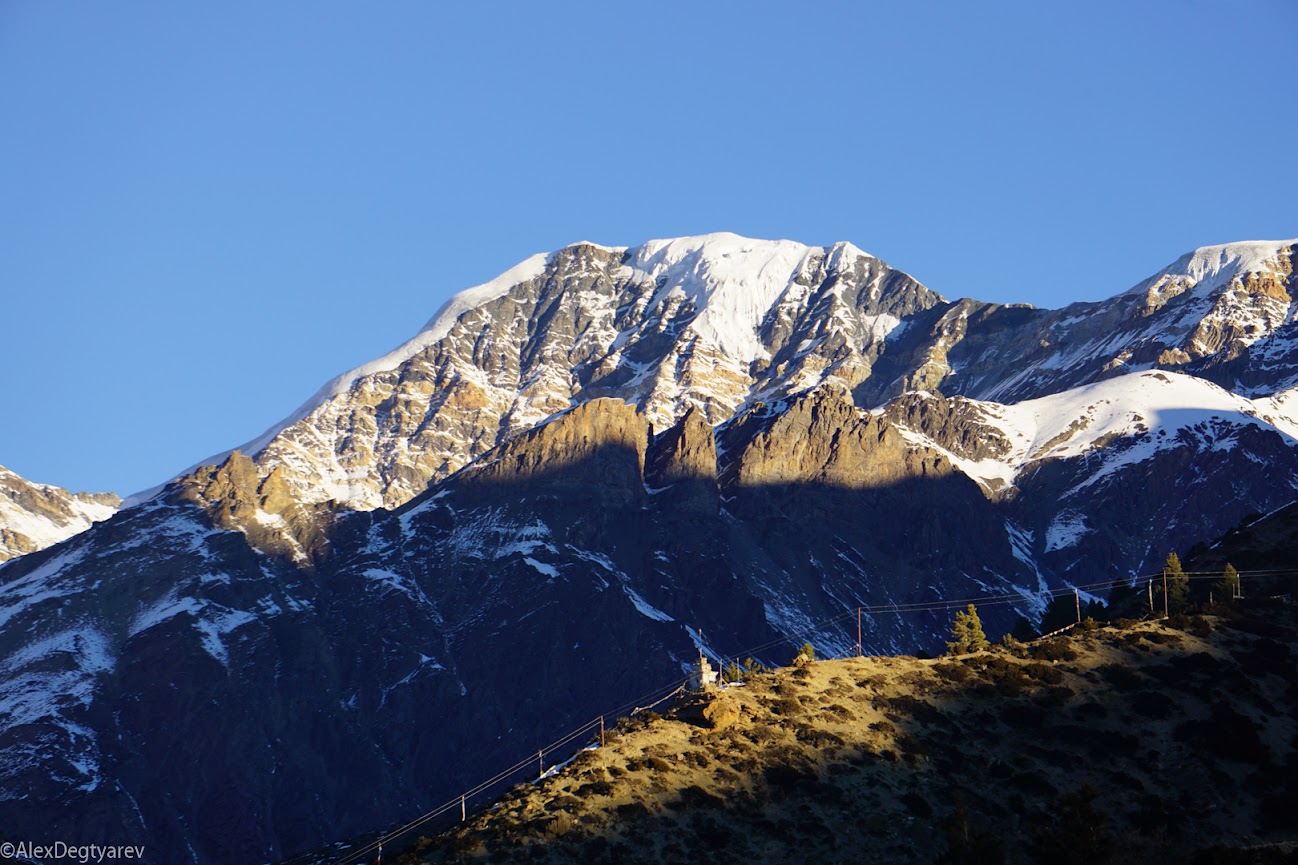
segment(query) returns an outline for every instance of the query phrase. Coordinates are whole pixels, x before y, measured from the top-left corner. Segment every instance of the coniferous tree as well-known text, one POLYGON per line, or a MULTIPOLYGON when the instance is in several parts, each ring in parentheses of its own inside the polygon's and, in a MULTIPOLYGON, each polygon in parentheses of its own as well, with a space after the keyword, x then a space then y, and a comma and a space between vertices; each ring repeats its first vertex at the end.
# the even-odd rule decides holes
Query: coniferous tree
POLYGON ((1139 617, 1147 608, 1147 603, 1144 591, 1145 585, 1142 581, 1139 586, 1123 581, 1118 581, 1113 585, 1108 594, 1104 611, 1095 617, 1105 621, 1111 621, 1120 617, 1139 617))
POLYGON ((1029 642, 1039 637, 1040 633, 1029 620, 1019 614, 1010 632, 1014 638, 1022 642, 1029 642))
POLYGON ((1058 595, 1050 601, 1042 618, 1040 630, 1042 634, 1051 633, 1076 622, 1076 601, 1072 593, 1058 595))
POLYGON ((958 612, 955 617, 952 628, 952 641, 947 642, 949 653, 954 655, 965 654, 990 648, 990 644, 983 630, 981 621, 973 604, 969 604, 965 612, 958 612))
POLYGON ((1228 562, 1224 567, 1222 578, 1213 585, 1214 600, 1223 603, 1230 603, 1238 596, 1240 583, 1238 571, 1228 562))
MULTIPOLYGON (((1175 614, 1183 611, 1188 602, 1190 593, 1188 576, 1184 573, 1179 557, 1174 551, 1168 554, 1166 566, 1166 577, 1167 609, 1170 614, 1175 614)), ((1161 596, 1163 590, 1161 581, 1155 580, 1155 596, 1161 596)))

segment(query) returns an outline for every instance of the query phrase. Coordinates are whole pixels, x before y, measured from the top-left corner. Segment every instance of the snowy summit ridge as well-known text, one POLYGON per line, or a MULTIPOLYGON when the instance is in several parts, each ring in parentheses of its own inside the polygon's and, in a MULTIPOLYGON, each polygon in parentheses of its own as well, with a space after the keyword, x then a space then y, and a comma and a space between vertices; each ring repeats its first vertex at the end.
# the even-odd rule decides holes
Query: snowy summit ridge
POLYGON ((847 354, 874 353, 901 320, 896 314, 943 299, 849 243, 814 247, 786 240, 754 240, 727 233, 649 241, 632 249, 581 242, 551 253, 532 256, 491 281, 455 294, 411 339, 383 357, 333 378, 283 421, 241 447, 267 469, 281 462, 306 498, 366 509, 399 504, 498 442, 582 400, 582 394, 599 381, 599 392, 633 401, 661 425, 671 422, 692 405, 703 408, 713 421, 723 420, 759 393, 798 389, 819 381, 826 367, 853 361, 847 354), (767 366, 786 345, 786 333, 814 302, 825 319, 815 336, 783 363, 779 382, 753 373, 755 366, 767 366), (403 430, 415 429, 414 414, 434 423, 422 440, 411 442, 403 430), (414 367, 437 386, 426 390, 408 379, 414 367), (394 477, 372 483, 374 457, 394 477), (435 435, 439 420, 458 427, 458 433, 435 435), (468 410, 492 414, 462 427, 468 410), (900 296, 883 297, 887 285, 897 286, 900 296), (400 480, 413 463, 418 477, 400 480))
POLYGON ((490 281, 454 295, 411 339, 383 357, 334 377, 286 419, 240 449, 255 457, 260 474, 278 467, 301 500, 360 509, 398 506, 505 440, 593 397, 614 396, 637 406, 659 430, 673 424, 692 408, 719 425, 759 402, 771 403, 835 380, 847 386, 863 407, 879 406, 907 390, 953 393, 1004 403, 1040 398, 1126 373, 1160 368, 1203 377, 1246 398, 1264 397, 1298 384, 1298 352, 1289 352, 1286 328, 1291 321, 1292 241, 1252 241, 1199 248, 1111 300, 1053 311, 948 300, 848 242, 820 248, 788 240, 758 240, 723 232, 616 247, 583 242, 530 257, 490 281), (1238 372, 1240 364, 1267 365, 1263 376, 1238 372))
POLYGON ((1168 278, 1183 277, 1209 290, 1218 289, 1227 285, 1235 278, 1241 278, 1249 274, 1281 272, 1281 261, 1298 242, 1298 237, 1286 240, 1268 240, 1244 241, 1200 247, 1180 257, 1175 262, 1133 288, 1129 293, 1142 292, 1168 278))
POLYGON ((938 390, 1005 402, 1041 397, 1117 374, 1169 364, 1209 363, 1264 337, 1289 318, 1287 296, 1208 298, 1251 274, 1288 280, 1290 241, 1258 241, 1203 247, 1110 301, 1059 310, 1018 310, 1021 345, 1002 329, 983 347, 977 326, 1005 312, 991 305, 948 300, 848 242, 820 248, 787 240, 758 240, 723 232, 614 247, 585 242, 528 258, 491 281, 456 294, 409 340, 391 353, 332 379, 287 419, 243 447, 264 473, 281 464, 290 485, 305 499, 363 509, 397 506, 504 440, 594 396, 614 396, 636 405, 661 429, 696 407, 715 425, 757 402, 777 400, 834 379, 848 386, 865 405, 878 405, 906 390, 938 390), (1177 311, 1133 321, 1127 298, 1155 312, 1193 287, 1202 302, 1171 304, 1177 311), (1229 329, 1234 319, 1249 322, 1247 332, 1229 329))

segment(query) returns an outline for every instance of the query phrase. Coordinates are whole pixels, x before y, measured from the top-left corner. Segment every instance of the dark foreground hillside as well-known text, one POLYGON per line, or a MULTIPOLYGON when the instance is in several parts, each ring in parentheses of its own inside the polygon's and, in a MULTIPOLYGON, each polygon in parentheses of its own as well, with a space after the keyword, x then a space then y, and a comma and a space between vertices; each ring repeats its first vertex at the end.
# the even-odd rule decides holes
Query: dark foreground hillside
POLYGON ((678 707, 667 717, 638 718, 608 736, 606 747, 584 751, 557 775, 518 788, 467 823, 385 862, 701 863, 1084 862, 1290 862, 1298 839, 1298 610, 1278 601, 1261 601, 1203 616, 1101 628, 1034 644, 939 660, 884 656, 821 662, 774 671, 678 707))

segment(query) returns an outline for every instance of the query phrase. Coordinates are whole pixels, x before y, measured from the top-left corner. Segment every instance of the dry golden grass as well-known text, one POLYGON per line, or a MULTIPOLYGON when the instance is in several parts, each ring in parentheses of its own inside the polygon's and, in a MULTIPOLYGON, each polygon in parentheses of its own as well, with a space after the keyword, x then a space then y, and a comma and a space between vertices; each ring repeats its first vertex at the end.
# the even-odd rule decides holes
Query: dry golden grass
POLYGON ((1165 860, 1203 846, 1298 839, 1298 731, 1294 667, 1298 646, 1292 607, 1216 619, 1112 628, 1012 651, 996 650, 955 658, 866 657, 784 668, 680 705, 669 716, 609 738, 606 747, 583 752, 559 774, 512 790, 493 808, 398 860, 412 862, 932 862, 947 845, 944 825, 960 795, 976 825, 1003 841, 1011 862, 1021 860, 1022 842, 1067 795, 1088 785, 1100 793, 1095 805, 1124 862, 1165 860))

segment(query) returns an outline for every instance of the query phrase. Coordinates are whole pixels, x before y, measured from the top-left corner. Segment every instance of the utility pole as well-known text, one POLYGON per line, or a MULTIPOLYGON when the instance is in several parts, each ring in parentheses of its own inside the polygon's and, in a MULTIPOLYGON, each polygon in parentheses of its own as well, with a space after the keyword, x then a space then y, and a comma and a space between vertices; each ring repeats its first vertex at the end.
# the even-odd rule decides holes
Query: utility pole
POLYGON ((1081 622, 1080 599, 1079 592, 1075 587, 1074 592, 1075 596, 1076 614, 1077 623, 1080 624, 1081 622))
POLYGON ((599 719, 599 739, 601 748, 605 745, 605 736, 604 717, 601 715, 599 719))
POLYGON ((1147 588, 1148 586, 1148 594, 1150 614, 1152 616, 1154 612, 1153 600, 1152 593, 1152 578, 1148 580, 1147 588))
POLYGON ((539 776, 544 776, 544 766, 543 751, 538 750, 539 776))
POLYGON ((1164 617, 1165 619, 1169 617, 1167 580, 1167 569, 1166 566, 1163 570, 1163 590, 1164 612, 1164 617))
POLYGON ((462 793, 461 800, 461 820, 463 823, 466 819, 466 812, 465 797, 462 793))
POLYGON ((861 617, 861 609, 858 605, 857 612, 858 636, 857 647, 859 658, 863 653, 862 640, 861 617))

